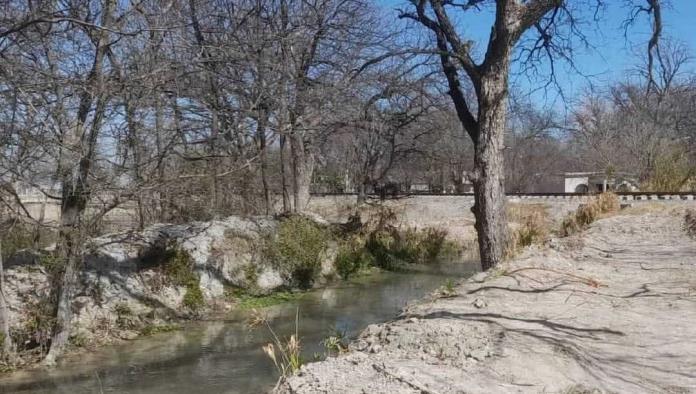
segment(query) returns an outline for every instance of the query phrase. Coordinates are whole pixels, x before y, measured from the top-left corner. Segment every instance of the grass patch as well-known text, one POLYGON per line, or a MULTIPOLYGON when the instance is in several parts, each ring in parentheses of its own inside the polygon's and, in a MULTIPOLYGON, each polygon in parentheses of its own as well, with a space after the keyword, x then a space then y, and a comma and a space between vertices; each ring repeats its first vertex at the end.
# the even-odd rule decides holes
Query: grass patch
POLYGON ((511 203, 506 206, 508 219, 511 223, 512 229, 510 233, 509 245, 506 253, 509 257, 513 256, 521 249, 534 244, 541 244, 547 239, 550 233, 550 222, 546 206, 542 204, 517 204, 511 203))

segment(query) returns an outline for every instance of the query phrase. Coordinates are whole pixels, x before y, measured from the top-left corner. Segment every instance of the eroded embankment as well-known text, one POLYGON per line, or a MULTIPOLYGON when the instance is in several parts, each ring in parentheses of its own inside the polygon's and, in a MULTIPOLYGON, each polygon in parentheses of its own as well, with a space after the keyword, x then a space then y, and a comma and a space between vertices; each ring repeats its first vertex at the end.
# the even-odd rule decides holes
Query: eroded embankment
POLYGON ((492 272, 481 274, 457 287, 454 297, 429 299, 409 308, 395 322, 370 326, 351 346, 351 351, 339 357, 305 366, 300 374, 283 383, 279 391, 289 393, 438 393, 561 392, 565 393, 608 392, 636 393, 645 392, 696 393, 696 243, 683 229, 683 212, 671 210, 618 215, 598 221, 581 234, 551 241, 547 246, 526 251, 519 258, 492 272))

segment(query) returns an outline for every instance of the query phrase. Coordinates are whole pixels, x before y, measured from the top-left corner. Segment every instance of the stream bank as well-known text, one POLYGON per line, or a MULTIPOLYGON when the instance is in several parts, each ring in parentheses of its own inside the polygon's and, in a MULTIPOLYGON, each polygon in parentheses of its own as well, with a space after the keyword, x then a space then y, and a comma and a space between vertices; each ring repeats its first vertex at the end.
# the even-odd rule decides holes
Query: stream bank
MULTIPOLYGON (((313 288, 322 288, 373 267, 390 268, 436 261, 446 249, 452 251, 452 242, 446 240, 446 231, 432 229, 422 230, 403 229, 389 224, 390 215, 369 218, 364 224, 357 218, 349 223, 330 224, 315 216, 299 215, 284 217, 234 217, 207 222, 154 225, 144 230, 112 234, 90 240, 86 247, 79 282, 73 293, 73 318, 70 341, 73 350, 95 349, 105 344, 160 332, 176 330, 181 322, 224 315, 248 301, 262 304, 268 300, 257 300, 253 297, 284 298, 273 294, 291 294, 313 288)), ((0 370, 27 366, 40 360, 50 343, 54 321, 51 291, 61 266, 56 253, 49 251, 20 253, 6 263, 4 292, 7 298, 12 338, 21 350, 18 364, 0 366, 0 370)))
MULTIPOLYGON (((269 333, 263 329, 250 330, 246 323, 251 311, 236 309, 224 315, 220 320, 184 323, 181 330, 149 336, 101 348, 92 352, 69 355, 55 368, 20 371, 0 377, 0 392, 37 393, 82 393, 105 392, 134 393, 255 393, 269 391, 277 382, 277 374, 271 361, 262 353, 261 346, 270 341, 269 333)), ((410 302, 436 290, 449 280, 468 276, 478 270, 478 264, 457 262, 422 266, 415 272, 377 272, 307 292, 300 298, 265 309, 275 330, 283 337, 294 331, 294 317, 298 307, 300 313, 299 330, 303 348, 303 359, 313 361, 315 353, 323 355, 325 350, 320 342, 335 331, 340 331, 348 338, 353 338, 369 324, 390 320, 410 302)))
POLYGON ((446 298, 431 298, 411 306, 395 321, 370 326, 351 344, 349 353, 304 367, 280 387, 278 393, 614 393, 696 393, 696 260, 696 242, 684 232, 684 209, 657 205, 624 212, 595 222, 584 231, 566 238, 553 239, 544 246, 529 248, 514 260, 490 272, 479 274, 459 286, 446 298))

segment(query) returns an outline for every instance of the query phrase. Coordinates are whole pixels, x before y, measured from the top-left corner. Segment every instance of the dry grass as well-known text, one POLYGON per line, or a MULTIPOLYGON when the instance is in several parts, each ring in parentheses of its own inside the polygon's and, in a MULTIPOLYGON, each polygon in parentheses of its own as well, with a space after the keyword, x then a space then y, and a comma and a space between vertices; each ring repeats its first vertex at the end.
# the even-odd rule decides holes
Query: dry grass
POLYGON ((510 238, 506 254, 510 257, 514 256, 521 249, 530 245, 543 243, 548 237, 550 232, 551 224, 546 206, 542 204, 523 204, 511 203, 506 206, 507 215, 510 226, 510 238))
POLYGON ((692 209, 688 209, 685 214, 684 219, 684 229, 692 238, 696 238, 696 210, 692 209))
POLYGON ((586 204, 581 205, 575 212, 564 218, 561 224, 560 234, 563 236, 569 236, 585 229, 592 223, 605 215, 617 212, 620 208, 620 202, 618 197, 615 193, 608 192, 599 195, 591 200, 586 204))

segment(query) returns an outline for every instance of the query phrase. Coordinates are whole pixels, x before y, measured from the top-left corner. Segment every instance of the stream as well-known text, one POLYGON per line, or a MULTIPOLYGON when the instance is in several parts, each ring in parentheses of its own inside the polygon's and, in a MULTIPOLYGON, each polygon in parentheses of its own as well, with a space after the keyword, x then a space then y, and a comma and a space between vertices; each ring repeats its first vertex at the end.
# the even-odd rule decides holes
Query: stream
MULTIPOLYGON (((154 335, 69 356, 60 362, 57 368, 50 370, 37 369, 17 372, 0 377, 0 392, 37 393, 259 393, 269 391, 277 382, 277 373, 271 361, 261 350, 261 346, 270 342, 270 334, 264 327, 250 329, 247 324, 251 311, 237 310, 230 313, 222 320, 185 323, 179 331, 154 335)), ((381 272, 312 291, 294 301, 264 309, 275 331, 281 336, 286 337, 295 331, 295 314, 299 309, 299 332, 305 361, 312 361, 325 352, 321 341, 336 331, 344 333, 349 338, 353 338, 369 324, 384 322, 394 318, 404 306, 439 288, 449 279, 455 280, 472 274, 479 269, 478 263, 459 263, 440 263, 408 272, 381 272)))

